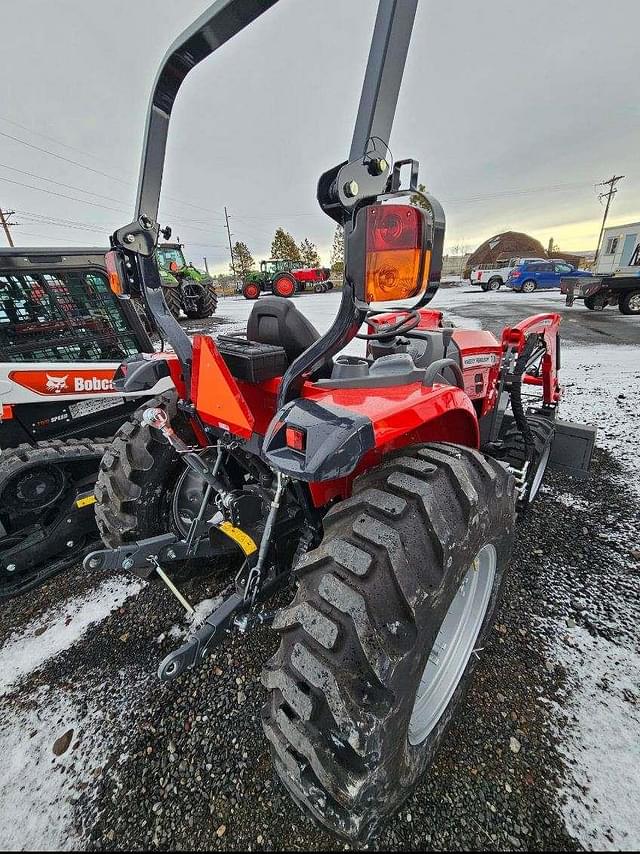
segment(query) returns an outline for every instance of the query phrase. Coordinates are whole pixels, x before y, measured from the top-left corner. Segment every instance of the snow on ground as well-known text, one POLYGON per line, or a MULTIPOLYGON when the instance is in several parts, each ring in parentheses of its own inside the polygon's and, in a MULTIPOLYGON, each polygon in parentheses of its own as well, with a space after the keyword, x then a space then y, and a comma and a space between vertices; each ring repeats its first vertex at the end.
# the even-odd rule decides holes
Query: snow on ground
POLYGON ((81 847, 81 840, 76 838, 73 826, 73 803, 84 789, 91 786, 94 775, 108 754, 108 727, 104 725, 105 706, 113 707, 114 699, 106 685, 71 687, 65 683, 22 690, 19 700, 11 697, 12 692, 32 674, 83 639, 89 629, 106 618, 130 597, 138 594, 145 583, 123 578, 113 578, 104 581, 91 591, 39 616, 18 633, 12 634, 0 650, 0 794, 0 850, 72 850, 81 847), (104 700, 103 690, 107 690, 108 702, 104 700))
POLYGON ((90 785, 97 768, 101 766, 108 752, 108 742, 101 726, 102 716, 90 697, 79 692, 68 694, 57 686, 44 686, 31 696, 27 706, 14 709, 9 715, 4 708, 0 720, 0 741, 3 759, 0 763, 0 850, 79 850, 82 842, 76 837, 73 826, 73 804, 84 788, 90 785), (67 749, 58 756, 54 753, 54 744, 60 752, 68 740, 67 749))
POLYGON ((570 644, 560 642, 555 649, 555 660, 565 668, 568 678, 566 701, 556 707, 559 750, 565 758, 571 777, 571 786, 565 786, 565 800, 561 807, 567 830, 588 850, 640 850, 640 824, 638 820, 638 798, 640 790, 640 656, 601 637, 594 638, 584 627, 574 627, 569 634, 570 644))
POLYGON ((24 677, 38 669, 47 661, 55 657, 81 639, 90 626, 100 622, 130 597, 139 593, 143 586, 143 582, 121 578, 113 578, 105 581, 96 588, 82 596, 65 602, 62 606, 44 614, 10 637, 0 650, 0 697, 24 677))
POLYGON ((638 438, 640 434, 640 351, 639 347, 618 345, 566 346, 562 348, 561 382, 565 385, 565 397, 561 405, 561 414, 564 419, 588 422, 598 427, 597 444, 610 452, 613 456, 632 476, 626 482, 640 493, 640 456, 638 438))
POLYGON ((167 633, 162 635, 155 642, 162 643, 167 635, 175 640, 180 640, 185 638, 201 626, 209 615, 223 603, 224 596, 216 596, 218 597, 205 599, 193 606, 194 610, 193 613, 185 613, 185 626, 175 624, 171 626, 167 633))

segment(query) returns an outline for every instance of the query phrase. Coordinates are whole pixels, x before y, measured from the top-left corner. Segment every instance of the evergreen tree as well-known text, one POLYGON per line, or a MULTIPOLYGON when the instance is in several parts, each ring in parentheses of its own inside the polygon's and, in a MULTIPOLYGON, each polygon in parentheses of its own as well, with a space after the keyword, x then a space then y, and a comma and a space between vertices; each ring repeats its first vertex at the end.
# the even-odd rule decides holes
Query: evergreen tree
POLYGON ((241 278, 244 278, 246 274, 254 268, 255 264, 254 260, 248 247, 244 242, 238 241, 232 246, 232 256, 236 274, 241 278))
POLYGON ((344 271, 344 230, 342 226, 338 225, 335 232, 333 242, 331 254, 331 270, 337 274, 342 274, 344 271))
POLYGON ((299 262, 301 261, 300 251, 292 235, 282 228, 277 228, 271 247, 271 257, 275 259, 281 259, 299 262))
MULTIPOLYGON (((426 209, 427 205, 422 197, 417 195, 412 195, 410 198, 410 204, 416 206, 421 207, 426 209)), ((422 193, 426 193, 428 192, 424 184, 418 184, 418 190, 422 193)))
POLYGON ((304 265, 308 267, 316 268, 320 266, 320 258, 315 244, 306 237, 301 243, 299 247, 300 256, 304 265))

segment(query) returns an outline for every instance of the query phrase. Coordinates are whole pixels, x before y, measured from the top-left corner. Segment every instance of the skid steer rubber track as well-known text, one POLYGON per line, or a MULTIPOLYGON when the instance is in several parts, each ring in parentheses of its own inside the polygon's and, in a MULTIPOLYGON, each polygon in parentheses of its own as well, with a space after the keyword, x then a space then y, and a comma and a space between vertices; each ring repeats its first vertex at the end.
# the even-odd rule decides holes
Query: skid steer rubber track
POLYGON ((64 530, 65 517, 73 517, 80 509, 74 505, 80 483, 84 492, 93 486, 101 458, 108 445, 109 439, 70 439, 36 443, 33 447, 27 444, 3 451, 0 455, 0 524, 8 512, 12 510, 11 531, 2 524, 0 543, 0 600, 13 597, 35 587, 47 579, 81 560, 88 548, 100 540, 93 516, 91 497, 82 506, 83 519, 81 543, 75 542, 72 548, 68 546, 69 539, 64 530), (20 494, 31 473, 42 472, 48 468, 63 476, 64 482, 59 499, 44 508, 39 508, 34 497, 33 506, 25 508, 24 516, 20 516, 20 494), (48 526, 49 536, 32 536, 33 546, 21 552, 22 567, 11 554, 11 546, 29 536, 35 522, 48 526), (54 529, 55 522, 61 522, 62 528, 54 529))
POLYGON ((356 480, 352 497, 335 505, 325 518, 323 542, 298 564, 299 589, 291 605, 279 612, 273 624, 282 637, 279 650, 264 668, 262 680, 269 693, 262 717, 277 773, 295 801, 323 827, 352 842, 365 843, 383 818, 398 809, 430 762, 467 685, 492 621, 512 543, 515 518, 515 481, 503 465, 473 450, 446 443, 412 447, 390 455, 382 464, 356 480), (475 569, 480 550, 494 556, 485 606, 449 698, 431 731, 417 745, 408 741, 417 695, 433 652, 434 640, 455 598, 475 569))

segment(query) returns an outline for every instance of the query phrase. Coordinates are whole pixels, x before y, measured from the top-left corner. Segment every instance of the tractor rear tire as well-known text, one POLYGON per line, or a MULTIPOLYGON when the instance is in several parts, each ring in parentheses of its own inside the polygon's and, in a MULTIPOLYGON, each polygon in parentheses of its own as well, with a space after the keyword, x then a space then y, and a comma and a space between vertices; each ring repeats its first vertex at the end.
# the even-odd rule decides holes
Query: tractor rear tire
POLYGON ((132 420, 122 425, 102 459, 95 490, 97 523, 102 538, 106 545, 113 548, 134 540, 157 535, 171 529, 169 516, 171 487, 176 481, 184 466, 175 450, 152 429, 142 422, 142 414, 147 407, 161 407, 167 411, 173 428, 188 444, 195 444, 195 439, 183 415, 178 415, 176 392, 167 392, 147 402, 135 412, 132 420))
POLYGON ((163 295, 166 303, 171 313, 176 320, 180 320, 182 308, 179 291, 178 287, 163 287, 163 295))
POLYGON ((291 605, 278 613, 273 625, 281 634, 280 648, 264 669, 262 679, 270 695, 262 713, 276 771, 297 804, 322 826, 351 841, 363 844, 386 816, 398 809, 433 759, 447 727, 461 701, 491 627, 512 545, 515 516, 515 482, 502 464, 464 446, 433 444, 403 449, 355 481, 353 497, 336 504, 325 517, 323 542, 297 565, 299 588, 291 605), (430 679, 438 653, 442 656, 439 681, 430 679))
MULTIPOLYGON (((524 508, 532 504, 536 499, 545 474, 551 453, 555 431, 553 421, 543 416, 530 415, 526 418, 533 435, 535 450, 534 461, 527 474, 526 486, 518 502, 519 508, 524 508)), ((526 447, 522 434, 514 422, 505 432, 501 439, 500 460, 517 469, 522 469, 527 459, 526 447)))
POLYGON ((250 300, 255 300, 259 298, 260 294, 260 287, 257 283, 249 282, 244 285, 242 289, 242 293, 245 299, 250 300))
MULTIPOLYGON (((190 515, 186 521, 178 522, 175 504, 176 487, 187 469, 177 453, 160 434, 142 421, 143 411, 149 407, 161 407, 167 411, 174 431, 191 446, 198 443, 184 414, 177 409, 177 393, 169 391, 147 402, 136 411, 132 419, 121 427, 102 458, 94 493, 96 498, 95 512, 99 533, 106 546, 114 548, 126 543, 170 532, 184 537, 190 520, 199 508, 199 504, 186 507, 190 515)), ((200 559, 173 565, 171 574, 182 579, 204 574, 203 561, 200 559)), ((225 558, 220 566, 213 564, 210 569, 215 572, 229 569, 229 556, 235 556, 237 549, 221 538, 219 555, 225 558)))
POLYGON ((297 290, 297 283, 294 277, 290 273, 277 274, 272 284, 272 290, 274 295, 286 298, 293 296, 297 290))
POLYGON ((195 311, 185 311, 186 316, 190 319, 204 319, 213 315, 217 311, 218 297, 215 291, 213 279, 207 276, 203 276, 198 283, 202 289, 202 295, 198 298, 197 307, 195 311))

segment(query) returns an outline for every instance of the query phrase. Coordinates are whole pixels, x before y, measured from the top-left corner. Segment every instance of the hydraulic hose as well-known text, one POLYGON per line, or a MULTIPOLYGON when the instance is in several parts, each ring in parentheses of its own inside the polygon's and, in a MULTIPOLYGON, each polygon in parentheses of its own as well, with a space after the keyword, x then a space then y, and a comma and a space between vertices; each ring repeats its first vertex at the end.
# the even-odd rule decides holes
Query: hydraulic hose
POLYGON ((530 335, 527 339, 524 347, 516 360, 511 381, 511 406, 515 422, 523 437, 528 461, 532 461, 535 453, 534 437, 526 417, 522 400, 522 388, 524 375, 530 360, 538 345, 538 339, 536 335, 530 335))

